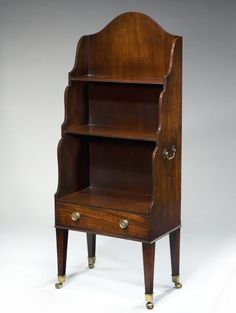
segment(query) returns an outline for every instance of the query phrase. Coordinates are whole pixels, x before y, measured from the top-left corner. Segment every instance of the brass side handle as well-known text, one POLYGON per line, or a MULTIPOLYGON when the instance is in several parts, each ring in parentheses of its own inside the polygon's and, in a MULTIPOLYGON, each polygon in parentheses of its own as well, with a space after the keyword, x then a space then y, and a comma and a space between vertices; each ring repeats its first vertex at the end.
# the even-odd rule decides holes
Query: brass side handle
POLYGON ((124 229, 128 227, 128 220, 124 219, 121 219, 119 223, 120 228, 124 229))
POLYGON ((170 153, 167 149, 164 149, 163 152, 163 158, 167 160, 171 160, 174 159, 174 158, 176 154, 176 150, 175 146, 172 146, 171 151, 170 153))
POLYGON ((78 212, 73 212, 71 215, 71 219, 74 221, 76 221, 80 219, 80 213, 78 212))

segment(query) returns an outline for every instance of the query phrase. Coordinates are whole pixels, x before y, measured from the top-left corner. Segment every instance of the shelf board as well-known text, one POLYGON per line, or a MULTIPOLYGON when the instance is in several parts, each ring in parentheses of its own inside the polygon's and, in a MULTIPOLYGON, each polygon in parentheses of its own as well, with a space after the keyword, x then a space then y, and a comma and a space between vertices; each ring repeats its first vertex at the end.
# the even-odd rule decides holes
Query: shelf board
POLYGON ((142 79, 130 78, 126 79, 122 79, 104 76, 90 75, 85 75, 83 76, 79 76, 71 77, 71 80, 74 81, 80 81, 95 82, 99 82, 118 83, 137 84, 144 84, 163 85, 164 83, 164 78, 160 78, 142 79))
POLYGON ((69 127, 66 131, 65 129, 65 133, 70 134, 75 134, 89 136, 107 137, 114 138, 119 138, 135 140, 151 141, 155 141, 156 139, 156 133, 153 131, 148 131, 130 130, 115 128, 101 126, 95 125, 82 125, 84 126, 74 127, 69 127))
POLYGON ((151 204, 152 200, 151 195, 143 194, 139 194, 114 190, 103 189, 101 188, 89 187, 76 192, 72 193, 61 198, 56 201, 66 203, 84 206, 92 207, 100 209, 101 208, 105 209, 118 210, 136 213, 141 214, 148 214, 151 204))

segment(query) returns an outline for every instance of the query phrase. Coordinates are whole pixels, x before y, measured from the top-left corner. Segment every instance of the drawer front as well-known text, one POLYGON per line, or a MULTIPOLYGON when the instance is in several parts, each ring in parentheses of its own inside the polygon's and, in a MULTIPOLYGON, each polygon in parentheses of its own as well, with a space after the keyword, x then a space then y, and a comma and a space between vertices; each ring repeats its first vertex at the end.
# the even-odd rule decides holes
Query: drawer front
POLYGON ((57 203, 56 206, 56 226, 60 227, 64 227, 75 230, 85 231, 89 231, 94 232, 100 234, 126 238, 138 240, 149 240, 149 230, 148 217, 146 216, 129 213, 121 211, 98 209, 89 208, 76 205, 57 203), (74 213, 80 213, 78 214, 72 214, 74 213))

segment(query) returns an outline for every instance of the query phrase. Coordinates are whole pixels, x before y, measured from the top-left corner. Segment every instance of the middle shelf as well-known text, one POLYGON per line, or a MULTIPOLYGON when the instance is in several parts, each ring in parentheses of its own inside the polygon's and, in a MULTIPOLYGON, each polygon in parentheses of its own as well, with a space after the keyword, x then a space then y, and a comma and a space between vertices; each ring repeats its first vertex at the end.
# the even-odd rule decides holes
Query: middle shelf
POLYGON ((80 84, 74 82, 66 89, 65 98, 65 106, 66 116, 63 130, 65 134, 69 134, 80 135, 90 137, 116 138, 151 142, 155 142, 159 123, 159 101, 160 95, 163 89, 162 85, 136 84, 116 84, 104 83, 102 84, 95 82, 80 84))
POLYGON ((146 130, 141 130, 123 129, 104 126, 96 125, 92 125, 86 124, 88 125, 76 126, 71 126, 65 130, 66 135, 67 134, 73 134, 89 136, 106 137, 115 138, 119 138, 137 140, 152 141, 156 141, 156 134, 154 131, 146 130))

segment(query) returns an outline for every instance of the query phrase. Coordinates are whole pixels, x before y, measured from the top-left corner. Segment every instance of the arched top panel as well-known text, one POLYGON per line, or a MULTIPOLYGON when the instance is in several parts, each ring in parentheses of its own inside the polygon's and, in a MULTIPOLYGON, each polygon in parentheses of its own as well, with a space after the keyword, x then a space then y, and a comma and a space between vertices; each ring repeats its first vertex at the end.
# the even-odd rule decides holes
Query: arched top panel
POLYGON ((82 37, 78 45, 76 59, 74 68, 70 75, 86 75, 105 76, 116 79, 152 79, 164 77, 168 72, 170 64, 171 52, 174 41, 177 36, 172 35, 168 33, 152 19, 146 15, 134 12, 128 12, 120 15, 114 19, 105 27, 99 32, 91 35, 82 37))

